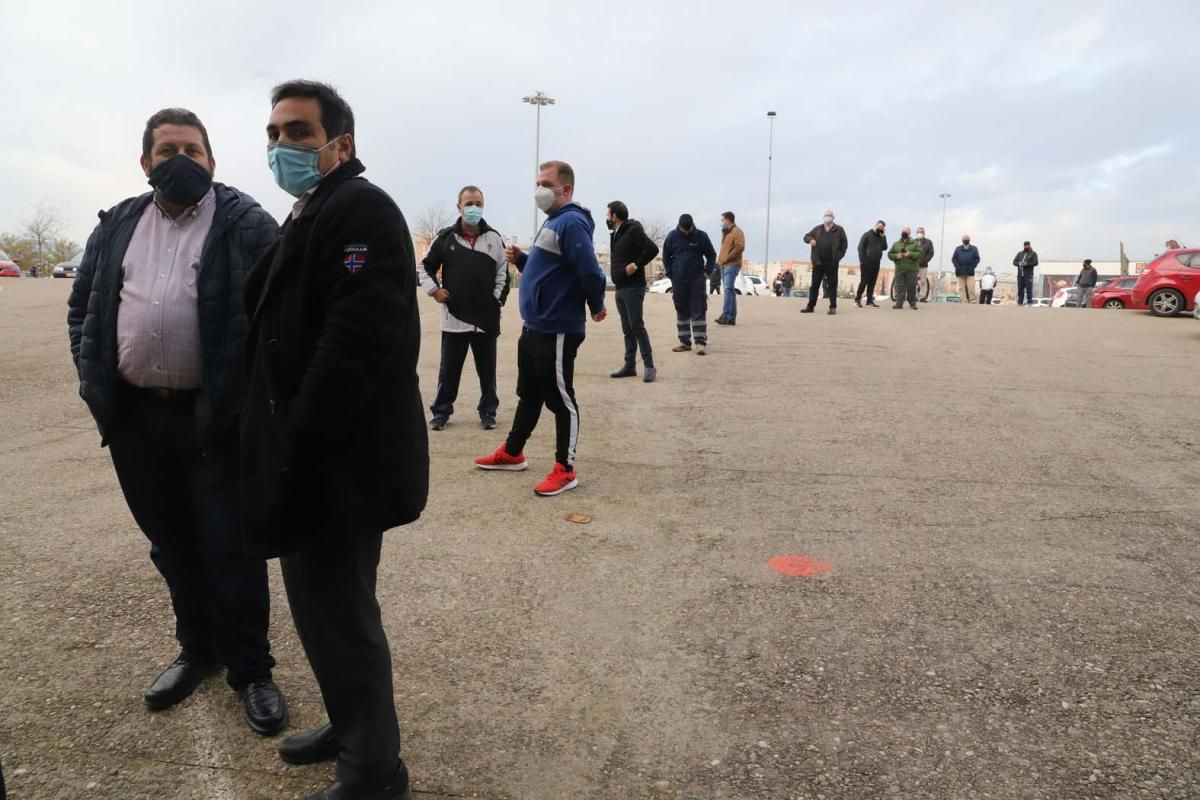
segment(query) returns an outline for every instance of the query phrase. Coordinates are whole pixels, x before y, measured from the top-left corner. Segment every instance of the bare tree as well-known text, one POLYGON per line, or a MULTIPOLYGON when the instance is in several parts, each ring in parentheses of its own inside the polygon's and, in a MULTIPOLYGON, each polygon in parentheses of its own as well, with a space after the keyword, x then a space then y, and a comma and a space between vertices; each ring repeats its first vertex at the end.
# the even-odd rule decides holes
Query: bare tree
POLYGON ((42 203, 37 206, 31 216, 22 222, 24 236, 28 239, 36 254, 36 265, 40 268, 46 266, 46 258, 49 250, 60 237, 62 230, 65 225, 62 213, 57 207, 49 204, 42 203))
POLYGON ((644 230, 648 237, 657 245, 661 247, 671 228, 664 221, 659 218, 653 218, 643 222, 644 230))
POLYGON ((443 206, 435 204, 429 206, 417 221, 414 229, 417 236, 432 241, 440 231, 453 223, 455 218, 443 206))

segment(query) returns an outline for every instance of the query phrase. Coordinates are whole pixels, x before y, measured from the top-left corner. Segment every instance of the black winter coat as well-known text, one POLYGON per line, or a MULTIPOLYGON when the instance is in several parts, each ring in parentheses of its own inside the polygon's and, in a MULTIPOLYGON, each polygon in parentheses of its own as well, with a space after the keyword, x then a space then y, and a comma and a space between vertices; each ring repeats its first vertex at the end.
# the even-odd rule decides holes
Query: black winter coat
POLYGON ((414 252, 406 222, 389 195, 359 176, 364 167, 354 158, 323 179, 299 216, 284 223, 281 240, 262 257, 248 280, 246 298, 251 320, 247 344, 247 392, 241 419, 245 531, 251 555, 271 557, 298 552, 311 543, 371 535, 416 520, 425 507, 428 485, 428 445, 416 368, 420 341, 414 252))
POLYGON ((659 253, 659 247, 645 232, 641 223, 636 220, 626 220, 614 233, 610 234, 610 266, 611 278, 615 288, 634 288, 647 286, 645 268, 659 253), (631 263, 638 267, 632 276, 626 273, 626 266, 631 263))
POLYGON ((886 235, 878 232, 873 228, 863 233, 857 247, 860 266, 871 266, 876 267, 880 266, 883 255, 888 251, 888 245, 886 235))
POLYGON ((843 227, 835 223, 827 232, 822 224, 815 226, 809 233, 804 236, 804 242, 811 245, 811 263, 815 266, 832 268, 837 266, 848 250, 848 239, 843 227), (833 237, 832 243, 834 258, 834 264, 823 264, 819 252, 820 240, 824 237, 833 237))
MULTIPOLYGON (((252 198, 227 185, 213 183, 216 203, 212 226, 202 249, 198 291, 203 378, 194 413, 198 432, 204 441, 211 441, 230 428, 237 414, 247 322, 244 301, 244 282, 256 261, 279 236, 279 224, 252 198)), ((123 283, 125 255, 142 213, 153 198, 153 192, 126 200, 99 216, 100 221, 89 238, 68 302, 68 328, 71 350, 80 378, 80 393, 96 421, 104 446, 115 423, 114 393, 117 377, 117 313, 123 283)))

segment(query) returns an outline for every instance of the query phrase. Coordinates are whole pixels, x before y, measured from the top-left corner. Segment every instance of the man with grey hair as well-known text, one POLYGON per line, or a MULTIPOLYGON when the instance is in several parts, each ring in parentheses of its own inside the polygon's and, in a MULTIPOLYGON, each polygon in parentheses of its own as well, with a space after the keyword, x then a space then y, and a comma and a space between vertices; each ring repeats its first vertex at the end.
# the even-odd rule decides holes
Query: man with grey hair
POLYGON ((804 242, 811 245, 812 281, 810 288, 808 305, 800 313, 814 313, 822 282, 826 282, 830 316, 836 314, 838 274, 839 264, 848 249, 848 239, 843 227, 835 223, 833 211, 827 209, 824 213, 822 223, 816 226, 804 236, 804 242))

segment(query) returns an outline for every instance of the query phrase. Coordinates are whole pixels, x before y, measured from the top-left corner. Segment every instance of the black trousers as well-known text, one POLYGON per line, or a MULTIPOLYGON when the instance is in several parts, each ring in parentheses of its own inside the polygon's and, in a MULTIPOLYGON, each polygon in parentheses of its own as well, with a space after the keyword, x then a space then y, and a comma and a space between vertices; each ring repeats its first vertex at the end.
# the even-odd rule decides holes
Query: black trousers
POLYGON ((585 337, 581 334, 547 334, 524 329, 518 343, 518 368, 517 391, 519 400, 512 427, 505 444, 506 450, 511 456, 522 453, 539 420, 543 406, 555 414, 556 434, 556 460, 568 468, 573 466, 579 437, 580 417, 573 385, 574 364, 577 352, 585 337))
POLYGON ((809 291, 808 308, 815 308, 823 280, 826 284, 826 291, 830 308, 837 308, 838 270, 836 264, 829 267, 814 265, 812 269, 812 284, 809 291))
POLYGON ((861 270, 860 281, 856 293, 856 300, 861 300, 865 289, 869 303, 874 303, 876 286, 879 273, 880 265, 877 263, 873 265, 869 264, 861 264, 861 270))
POLYGON ((319 686, 331 725, 342 748, 336 767, 337 780, 348 783, 378 780, 390 776, 400 764, 400 738, 393 691, 391 655, 376 596, 376 581, 383 534, 321 542, 300 553, 281 558, 282 572, 291 613, 301 642, 319 686))
POLYGON ((1033 300, 1033 278, 1034 268, 1028 268, 1018 267, 1018 305, 1031 304, 1033 300))
POLYGON ((672 297, 677 319, 677 335, 682 344, 691 346, 693 339, 698 346, 707 346, 707 326, 706 319, 708 299, 705 293, 703 279, 694 276, 691 280, 673 285, 672 297))
POLYGON ((980 290, 979 299, 979 304, 990 305, 992 301, 994 290, 980 290))
POLYGON ((194 393, 163 399, 119 381, 116 390, 116 421, 108 443, 116 473, 132 515, 151 544, 150 557, 168 585, 176 620, 176 636, 184 653, 226 665, 228 683, 235 688, 269 676, 274 665, 268 639, 270 605, 266 561, 249 559, 244 555, 236 436, 203 449, 194 425, 194 393))
POLYGON ((644 322, 643 312, 646 290, 643 286, 616 289, 616 306, 620 317, 625 346, 624 366, 632 369, 635 365, 637 352, 640 347, 643 362, 646 367, 654 367, 654 362, 650 340, 644 322))
POLYGON ((497 335, 485 333, 455 333, 443 332, 437 393, 431 411, 435 418, 447 419, 454 413, 454 403, 457 398, 468 349, 473 353, 475 366, 479 380, 481 396, 477 408, 480 415, 495 415, 499 406, 496 377, 497 355, 497 335))

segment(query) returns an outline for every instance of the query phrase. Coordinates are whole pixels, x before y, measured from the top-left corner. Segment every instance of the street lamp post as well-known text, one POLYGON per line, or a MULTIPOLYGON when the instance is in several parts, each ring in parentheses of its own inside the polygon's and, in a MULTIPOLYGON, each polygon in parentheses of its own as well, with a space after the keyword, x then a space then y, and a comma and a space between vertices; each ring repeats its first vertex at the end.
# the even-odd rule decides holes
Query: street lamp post
MULTIPOLYGON (((537 111, 536 120, 535 149, 535 181, 540 163, 540 122, 541 110, 543 106, 555 104, 555 100, 539 90, 533 95, 524 97, 522 102, 536 106, 537 111)), ((537 234, 538 222, 538 208, 535 201, 534 210, 533 238, 531 238, 531 246, 537 234)))
POLYGON ((939 196, 943 201, 943 209, 941 231, 940 253, 939 260, 939 284, 944 274, 945 236, 946 202, 951 196, 951 194, 942 192, 939 196))
POLYGON ((769 121, 768 171, 766 215, 766 226, 764 248, 764 280, 769 282, 769 243, 773 161, 773 126, 776 116, 776 112, 770 111, 766 113, 769 121))

